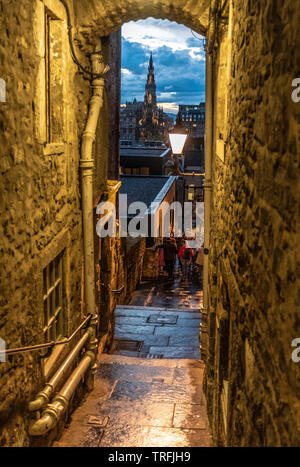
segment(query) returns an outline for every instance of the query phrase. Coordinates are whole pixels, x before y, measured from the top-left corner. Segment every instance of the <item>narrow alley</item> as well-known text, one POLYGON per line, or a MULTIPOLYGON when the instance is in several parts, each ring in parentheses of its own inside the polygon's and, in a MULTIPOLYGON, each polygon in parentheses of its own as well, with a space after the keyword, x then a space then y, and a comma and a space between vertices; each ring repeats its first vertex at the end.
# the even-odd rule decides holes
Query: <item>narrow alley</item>
POLYGON ((205 447, 300 447, 300 234, 299 230, 300 80, 300 0, 0 0, 0 375, 0 447, 98 446, 103 447, 163 447, 180 448, 205 447))
POLYGON ((130 306, 117 306, 116 313, 115 339, 110 354, 99 354, 94 390, 72 416, 70 424, 59 441, 53 446, 67 446, 144 447, 202 447, 211 445, 211 439, 206 411, 205 397, 202 389, 204 368, 204 363, 200 360, 199 343, 199 330, 201 318, 201 301, 202 293, 198 282, 181 284, 180 278, 176 277, 172 282, 162 279, 156 283, 143 283, 135 293, 130 306))

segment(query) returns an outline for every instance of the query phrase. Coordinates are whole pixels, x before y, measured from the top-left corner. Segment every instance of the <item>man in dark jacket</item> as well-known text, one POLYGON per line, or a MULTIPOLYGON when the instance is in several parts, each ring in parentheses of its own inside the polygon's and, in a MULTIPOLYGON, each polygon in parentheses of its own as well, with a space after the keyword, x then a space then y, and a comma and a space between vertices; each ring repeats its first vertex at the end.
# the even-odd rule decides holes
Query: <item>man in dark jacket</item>
POLYGON ((173 275, 174 267, 176 259, 176 252, 177 254, 176 243, 170 238, 166 238, 168 239, 164 239, 164 241, 162 245, 158 245, 157 248, 161 248, 162 247, 164 251, 164 258, 169 279, 173 279, 173 275))

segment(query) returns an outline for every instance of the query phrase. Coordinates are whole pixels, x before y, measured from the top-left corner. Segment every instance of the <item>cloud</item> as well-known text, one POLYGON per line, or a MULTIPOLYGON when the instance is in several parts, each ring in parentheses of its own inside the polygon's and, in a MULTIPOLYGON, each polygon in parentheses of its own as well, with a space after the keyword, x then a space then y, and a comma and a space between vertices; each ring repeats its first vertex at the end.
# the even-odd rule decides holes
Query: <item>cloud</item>
POLYGON ((170 105, 173 110, 180 104, 192 104, 204 101, 205 97, 205 57, 202 38, 184 26, 165 20, 155 20, 149 17, 148 19, 124 24, 122 28, 122 93, 121 98, 122 104, 135 98, 139 101, 143 101, 144 97, 150 52, 152 51, 155 71, 155 77, 157 89, 157 99, 159 104, 170 105))
POLYGON ((178 112, 179 107, 178 106, 176 103, 172 102, 159 102, 159 107, 162 107, 164 111, 164 112, 176 115, 178 112))
POLYGON ((122 36, 130 42, 137 42, 154 50, 158 49, 165 45, 173 51, 182 50, 187 50, 194 47, 201 47, 201 37, 184 26, 167 20, 156 20, 153 18, 148 18, 148 19, 135 22, 130 22, 123 25, 122 30, 122 36))
POLYGON ((133 74, 131 70, 130 72, 130 70, 126 68, 122 68, 121 71, 121 72, 123 75, 132 76, 133 74))
MULTIPOLYGON (((181 104, 195 104, 204 101, 205 93, 205 62, 197 60, 184 51, 180 50, 174 51, 165 45, 152 52, 153 56, 158 102, 174 102, 176 105, 181 104)), ((147 77, 150 49, 138 43, 129 42, 123 38, 122 43, 122 102, 130 101, 135 98, 139 101, 144 100, 145 86, 147 77)))

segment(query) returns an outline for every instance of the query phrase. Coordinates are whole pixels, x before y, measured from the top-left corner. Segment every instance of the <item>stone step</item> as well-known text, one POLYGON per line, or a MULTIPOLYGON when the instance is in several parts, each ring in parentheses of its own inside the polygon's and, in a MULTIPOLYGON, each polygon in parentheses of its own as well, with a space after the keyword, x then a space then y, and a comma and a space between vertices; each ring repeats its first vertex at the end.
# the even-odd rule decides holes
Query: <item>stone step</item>
POLYGON ((145 311, 150 313, 161 312, 161 311, 166 312, 176 312, 195 313, 202 313, 203 309, 201 308, 193 308, 195 309, 187 308, 173 308, 161 307, 143 306, 121 305, 117 305, 116 307, 116 311, 124 310, 141 311, 145 311))

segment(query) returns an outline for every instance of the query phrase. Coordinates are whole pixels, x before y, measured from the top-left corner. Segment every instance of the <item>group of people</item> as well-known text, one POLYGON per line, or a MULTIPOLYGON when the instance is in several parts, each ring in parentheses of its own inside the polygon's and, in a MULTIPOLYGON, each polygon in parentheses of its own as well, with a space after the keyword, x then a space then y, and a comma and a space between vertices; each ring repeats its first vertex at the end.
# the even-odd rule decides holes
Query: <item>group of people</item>
POLYGON ((165 238, 162 244, 158 245, 159 251, 159 266, 161 271, 165 269, 167 271, 169 280, 174 278, 174 269, 176 261, 176 257, 178 257, 181 272, 183 280, 187 280, 189 274, 193 269, 198 271, 202 277, 204 251, 203 247, 196 249, 191 248, 186 238, 179 238, 176 240, 172 234, 169 238, 165 238))

